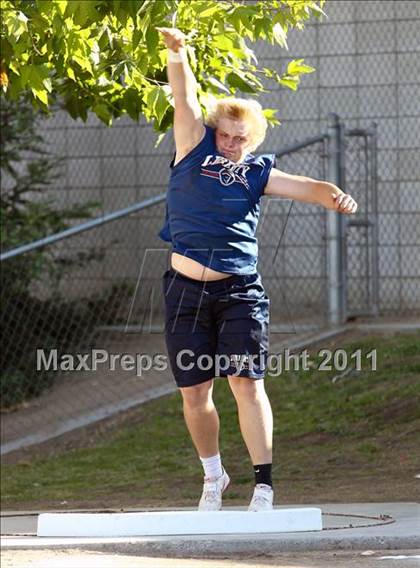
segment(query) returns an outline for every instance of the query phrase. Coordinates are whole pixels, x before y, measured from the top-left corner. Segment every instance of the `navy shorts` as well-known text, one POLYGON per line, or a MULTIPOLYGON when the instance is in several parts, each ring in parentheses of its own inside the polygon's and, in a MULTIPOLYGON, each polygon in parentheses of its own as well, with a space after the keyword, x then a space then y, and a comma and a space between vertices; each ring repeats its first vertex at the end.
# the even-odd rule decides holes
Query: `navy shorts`
POLYGON ((187 387, 202 383, 218 376, 223 377, 230 375, 260 379, 264 379, 269 338, 269 299, 266 294, 260 276, 257 272, 249 275, 234 275, 221 280, 206 282, 194 280, 185 276, 171 268, 163 274, 163 284, 166 317, 165 326, 165 335, 170 364, 178 387, 187 387))

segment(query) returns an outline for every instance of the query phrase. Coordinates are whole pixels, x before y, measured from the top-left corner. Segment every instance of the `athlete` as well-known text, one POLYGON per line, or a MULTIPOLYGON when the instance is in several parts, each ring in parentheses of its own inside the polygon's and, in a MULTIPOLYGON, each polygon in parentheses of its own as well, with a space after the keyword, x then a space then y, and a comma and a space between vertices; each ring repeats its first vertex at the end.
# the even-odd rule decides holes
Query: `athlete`
POLYGON ((170 267, 163 276, 166 315, 165 336, 172 371, 183 398, 183 411, 186 424, 204 470, 204 485, 198 507, 200 511, 221 510, 222 495, 231 480, 222 465, 219 447, 219 418, 212 397, 215 376, 226 377, 237 404, 240 429, 254 467, 255 485, 248 510, 255 512, 273 509, 272 456, 273 422, 271 406, 264 387, 265 364, 263 356, 268 354, 269 301, 257 269, 258 244, 255 236, 262 195, 270 195, 312 203, 346 214, 356 213, 357 205, 353 198, 331 183, 297 175, 290 175, 275 168, 275 158, 272 154, 256 157, 251 153, 264 141, 267 125, 261 105, 253 100, 233 98, 219 99, 215 107, 207 112, 205 124, 197 95, 197 83, 188 61, 185 35, 176 28, 158 28, 168 49, 168 78, 174 101, 174 133, 176 152, 171 164, 165 223, 159 234, 162 239, 171 243, 170 267))

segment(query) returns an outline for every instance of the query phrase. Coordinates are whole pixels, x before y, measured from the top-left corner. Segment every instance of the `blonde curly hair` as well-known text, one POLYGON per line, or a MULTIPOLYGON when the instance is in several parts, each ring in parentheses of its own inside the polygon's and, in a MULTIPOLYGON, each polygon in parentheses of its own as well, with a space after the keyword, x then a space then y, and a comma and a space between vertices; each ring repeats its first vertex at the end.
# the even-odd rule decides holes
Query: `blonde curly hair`
POLYGON ((218 99, 207 109, 207 116, 205 121, 207 125, 213 128, 217 128, 219 119, 222 118, 228 118, 234 120, 242 120, 250 125, 250 137, 251 139, 249 149, 252 152, 264 141, 268 124, 263 112, 262 106, 256 101, 252 99, 248 99, 229 97, 218 99))

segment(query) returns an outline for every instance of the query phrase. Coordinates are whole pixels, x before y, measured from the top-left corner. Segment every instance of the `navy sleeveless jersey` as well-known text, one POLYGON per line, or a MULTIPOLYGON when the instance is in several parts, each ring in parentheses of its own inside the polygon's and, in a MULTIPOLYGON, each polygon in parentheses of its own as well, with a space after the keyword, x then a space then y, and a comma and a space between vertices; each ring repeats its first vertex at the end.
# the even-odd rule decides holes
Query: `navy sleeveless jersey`
POLYGON ((260 199, 263 194, 271 170, 275 165, 275 156, 270 154, 256 157, 249 153, 242 163, 235 163, 217 153, 214 129, 205 125, 206 132, 201 142, 174 166, 174 158, 170 164, 171 172, 167 196, 165 224, 159 233, 160 238, 172 243, 172 250, 217 271, 238 274, 250 274, 256 271, 258 252, 258 243, 255 235, 260 211, 260 199))

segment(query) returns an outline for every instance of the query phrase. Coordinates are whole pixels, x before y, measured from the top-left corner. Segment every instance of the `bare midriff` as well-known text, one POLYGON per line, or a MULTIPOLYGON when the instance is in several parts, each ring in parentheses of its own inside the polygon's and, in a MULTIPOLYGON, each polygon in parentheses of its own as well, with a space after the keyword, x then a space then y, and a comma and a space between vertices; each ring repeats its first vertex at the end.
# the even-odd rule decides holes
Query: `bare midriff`
POLYGON ((171 265, 173 269, 190 278, 202 281, 213 281, 228 278, 233 275, 228 273, 219 272, 207 267, 196 261, 188 257, 182 255, 178 253, 172 252, 171 257, 171 265))

